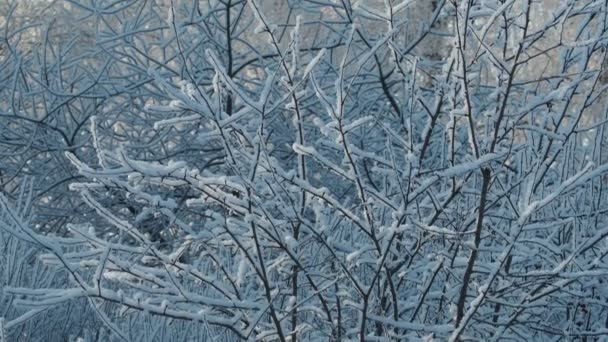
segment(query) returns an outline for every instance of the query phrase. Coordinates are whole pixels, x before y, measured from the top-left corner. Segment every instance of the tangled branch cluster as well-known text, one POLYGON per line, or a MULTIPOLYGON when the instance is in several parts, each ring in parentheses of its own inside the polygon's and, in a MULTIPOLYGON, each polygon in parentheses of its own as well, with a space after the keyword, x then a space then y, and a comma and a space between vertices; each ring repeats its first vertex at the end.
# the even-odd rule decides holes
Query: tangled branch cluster
POLYGON ((29 276, 3 281, 4 326, 7 336, 49 338, 54 332, 33 332, 35 318, 69 304, 91 313, 98 324, 76 334, 123 340, 248 339, 271 341, 347 340, 378 341, 550 340, 561 337, 591 339, 608 334, 606 172, 607 117, 605 71, 608 5, 605 1, 589 0, 550 2, 526 0, 466 1, 269 1, 64 1, 53 2, 45 10, 77 22, 81 32, 71 32, 62 20, 47 23, 18 16, 19 1, 9 2, 3 20, 0 71, 0 152, 5 160, 0 167, 0 222, 5 274, 23 272, 29 276), (24 247, 33 257, 22 262, 9 255, 24 247))

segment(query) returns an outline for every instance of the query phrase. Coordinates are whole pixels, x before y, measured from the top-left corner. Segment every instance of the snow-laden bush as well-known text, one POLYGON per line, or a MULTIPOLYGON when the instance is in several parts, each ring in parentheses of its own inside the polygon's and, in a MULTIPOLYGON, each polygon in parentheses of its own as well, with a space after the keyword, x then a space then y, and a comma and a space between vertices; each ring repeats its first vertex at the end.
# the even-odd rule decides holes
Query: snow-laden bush
POLYGON ((53 41, 47 27, 30 52, 16 38, 28 29, 16 30, 5 20, 8 56, 2 60, 8 71, 0 92, 10 95, 0 102, 3 151, 37 152, 43 139, 58 138, 42 159, 15 153, 1 176, 15 178, 3 183, 1 228, 40 249, 36 256, 69 280, 5 287, 20 315, 6 315, 9 335, 37 311, 76 302, 104 325, 86 332, 101 331, 121 340, 335 340, 385 341, 538 340, 594 338, 608 334, 606 242, 606 126, 605 71, 608 8, 604 1, 389 1, 208 1, 58 1, 64 14, 78 22, 84 33, 53 41), (14 209, 16 182, 27 174, 17 166, 34 160, 39 167, 28 172, 39 185, 46 166, 59 168, 62 179, 52 189, 34 186, 33 218, 25 221, 14 209), (35 216, 38 210, 48 218, 48 207, 61 209, 51 225, 35 216))

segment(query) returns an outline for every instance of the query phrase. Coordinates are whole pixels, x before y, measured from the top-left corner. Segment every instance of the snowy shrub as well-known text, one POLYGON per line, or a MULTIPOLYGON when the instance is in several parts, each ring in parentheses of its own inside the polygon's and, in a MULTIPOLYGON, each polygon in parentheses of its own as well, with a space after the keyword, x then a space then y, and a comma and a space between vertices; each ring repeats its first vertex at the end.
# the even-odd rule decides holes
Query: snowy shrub
MULTIPOLYGON (((168 341, 196 340, 333 341, 423 341, 595 339, 608 334, 608 266, 606 173, 607 123, 605 71, 608 13, 605 0, 560 1, 504 0, 488 1, 312 1, 239 0, 141 1, 55 1, 45 7, 57 21, 17 17, 21 0, 5 5, 3 41, 0 46, 0 150, 7 161, 0 166, 0 228, 35 253, 22 267, 25 277, 41 273, 55 280, 3 283, 7 334, 20 338, 32 333, 40 310, 65 310, 68 304, 91 319, 90 328, 68 333, 87 340, 168 341), (31 193, 31 214, 21 215, 19 193, 31 193), (46 268, 32 272, 41 259, 46 268)), ((2 258, 14 258, 15 248, 4 247, 2 258)), ((52 317, 44 316, 44 326, 52 326, 52 317)))

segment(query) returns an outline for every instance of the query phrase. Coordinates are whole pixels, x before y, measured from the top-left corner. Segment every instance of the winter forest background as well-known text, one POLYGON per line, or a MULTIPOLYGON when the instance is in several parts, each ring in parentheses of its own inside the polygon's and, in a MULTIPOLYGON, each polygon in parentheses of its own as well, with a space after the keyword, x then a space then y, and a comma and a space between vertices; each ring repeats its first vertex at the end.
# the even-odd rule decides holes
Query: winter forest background
POLYGON ((608 341, 608 99, 608 1, 598 0, 0 0, 0 341, 608 341))

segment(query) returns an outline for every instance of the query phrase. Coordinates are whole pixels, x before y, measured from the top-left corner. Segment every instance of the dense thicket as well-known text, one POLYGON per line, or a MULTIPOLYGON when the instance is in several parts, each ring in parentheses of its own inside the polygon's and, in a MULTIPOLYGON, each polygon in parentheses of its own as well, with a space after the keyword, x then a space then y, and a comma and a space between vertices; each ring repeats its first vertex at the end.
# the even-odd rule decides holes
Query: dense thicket
POLYGON ((43 2, 16 0, 0 3, 0 287, 0 340, 53 341, 81 338, 88 341, 280 340, 440 341, 598 339, 608 334, 607 199, 604 183, 607 171, 606 55, 608 3, 597 0, 534 1, 524 0, 413 1, 409 0, 330 1, 218 0, 60 0, 43 2))

